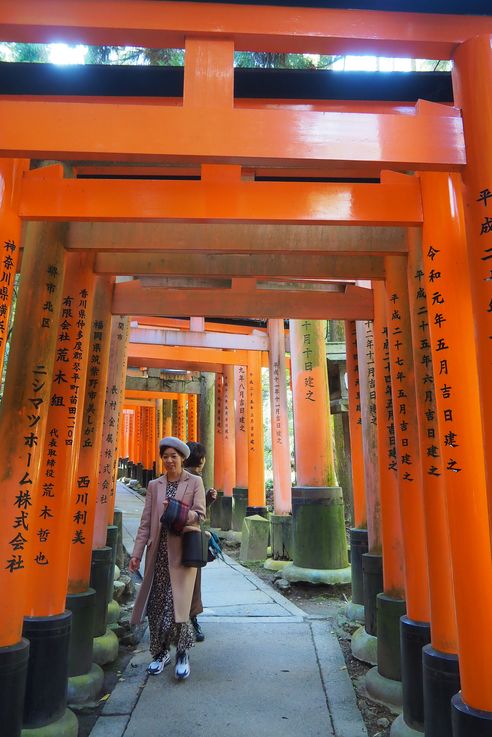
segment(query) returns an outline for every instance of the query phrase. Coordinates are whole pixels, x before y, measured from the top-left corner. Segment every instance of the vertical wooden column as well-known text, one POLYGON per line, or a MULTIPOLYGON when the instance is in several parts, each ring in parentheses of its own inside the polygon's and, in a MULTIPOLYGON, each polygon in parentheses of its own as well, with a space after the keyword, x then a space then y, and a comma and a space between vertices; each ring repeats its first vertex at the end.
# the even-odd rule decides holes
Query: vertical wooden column
POLYGON ((295 451, 297 484, 292 491, 292 504, 294 531, 293 567, 287 566, 283 572, 292 580, 316 580, 330 583, 350 581, 350 568, 348 564, 342 490, 338 487, 335 470, 326 355, 326 321, 314 320, 290 320, 290 342, 294 416, 295 451))
POLYGON ((135 408, 135 455, 134 464, 142 463, 143 455, 143 434, 142 411, 142 407, 137 405, 135 408))
POLYGON ((247 394, 248 451, 248 514, 264 514, 266 510, 266 502, 264 472, 264 439, 261 371, 261 353, 257 351, 248 351, 247 381, 248 385, 247 394))
MULTIPOLYGON (((449 704, 451 699, 460 689, 457 653, 457 635, 452 574, 451 551, 445 493, 445 481, 440 444, 436 399, 436 383, 434 377, 422 249, 421 233, 415 229, 409 229, 408 238, 409 247, 408 264, 409 291, 414 357, 418 424, 423 477, 424 516, 429 573, 431 626, 431 644, 424 647, 423 654, 424 694, 427 698, 424 711, 424 730, 428 737, 436 737, 444 732, 450 734, 452 730, 449 704)), ((432 303, 436 305, 442 300, 433 292, 432 303)))
POLYGON ((359 368, 359 376, 364 464, 364 475, 366 495, 367 524, 368 534, 368 549, 371 553, 380 554, 382 549, 380 510, 381 506, 379 484, 379 473, 378 462, 376 392, 374 338, 374 326, 373 321, 357 321, 356 326, 359 368))
POLYGON ((236 465, 236 488, 243 488, 247 489, 248 483, 248 444, 247 421, 247 370, 245 366, 234 366, 235 415, 236 465))
POLYGON ((337 482, 335 472, 327 373, 325 339, 326 321, 312 320, 290 320, 290 340, 293 392, 295 444, 296 473, 298 487, 323 487, 336 486, 337 482))
POLYGON ((424 525, 422 471, 418 433, 412 341, 408 295, 407 264, 405 258, 386 258, 386 286, 391 380, 400 494, 400 504, 405 560, 407 609, 409 617, 416 622, 428 622, 430 618, 427 554, 424 525))
MULTIPOLYGON (((41 472, 33 491, 32 515, 35 520, 29 548, 34 565, 29 572, 29 591, 25 614, 31 617, 45 617, 64 613, 67 590, 70 546, 77 541, 71 539, 71 512, 74 490, 74 479, 82 429, 83 402, 88 360, 88 347, 94 295, 93 257, 87 254, 69 253, 67 257, 61 309, 58 321, 57 341, 45 440, 42 450, 41 472)), ((78 532, 81 544, 86 541, 81 527, 78 532)))
POLYGON ((129 445, 128 452, 130 460, 134 463, 135 451, 135 411, 133 407, 129 413, 129 445))
POLYGON ((377 430, 378 456, 378 478, 381 509, 380 513, 383 560, 383 577, 384 593, 396 600, 405 600, 404 565, 398 479, 398 464, 392 390, 385 288, 382 282, 373 282, 374 300, 374 347, 377 430))
POLYGON ((345 321, 347 375, 348 379, 350 442, 352 465, 353 504, 353 527, 360 529, 366 529, 367 523, 367 517, 365 495, 364 464, 363 455, 361 406, 356 327, 355 321, 345 321))
POLYGON ((72 521, 70 537, 71 543, 69 566, 69 594, 78 594, 86 591, 89 586, 91 568, 92 542, 96 509, 98 472, 102 439, 106 385, 106 378, 108 371, 111 330, 111 314, 112 280, 97 276, 89 346, 87 375, 85 387, 80 448, 72 498, 72 521))
POLYGON ((222 374, 215 374, 215 419, 214 442, 214 482, 215 488, 219 491, 223 491, 224 477, 223 450, 223 402, 222 398, 223 392, 223 378, 222 374))
POLYGON ((164 428, 163 399, 155 399, 155 411, 156 415, 154 443, 154 455, 156 462, 156 476, 162 475, 162 460, 158 452, 158 444, 160 439, 164 437, 163 430, 164 428))
POLYGON ((178 400, 173 398, 172 403, 172 431, 171 435, 175 437, 179 435, 178 420, 178 400))
POLYGON ((426 173, 421 176, 424 213, 423 252, 429 328, 436 390, 436 401, 450 539, 458 636, 458 652, 461 681, 461 696, 453 698, 453 735, 468 735, 489 730, 492 710, 492 695, 489 688, 492 666, 492 642, 488 635, 492 605, 492 568, 481 416, 484 400, 479 391, 476 355, 476 319, 473 314, 472 296, 476 286, 469 266, 460 179, 458 175, 426 173))
POLYGON ((185 442, 186 442, 187 438, 186 425, 186 394, 179 393, 177 401, 177 436, 185 442))
POLYGON ((458 46, 454 55, 453 86, 456 104, 461 107, 465 139, 467 163, 462 172, 465 221, 466 225, 468 259, 472 284, 472 300, 475 325, 477 362, 481 401, 485 410, 482 415, 485 465, 487 480, 489 522, 492 531, 492 423, 489 418, 492 408, 492 383, 491 378, 492 356, 492 105, 489 92, 492 81, 492 35, 481 35, 473 38, 458 46))
POLYGON ((223 381, 222 404, 223 432, 223 485, 224 497, 232 497, 232 493, 236 480, 235 438, 234 384, 234 366, 230 365, 224 365, 223 381))
POLYGON ((289 439, 286 376, 285 342, 284 323, 283 319, 268 319, 269 350, 269 378, 271 417, 271 426, 272 458, 274 489, 274 515, 290 515, 292 506, 291 460, 289 439))
POLYGON ((196 394, 190 394, 187 396, 188 412, 188 440, 196 442, 198 438, 198 420, 197 411, 198 407, 197 396, 196 394))
POLYGON ((173 417, 172 412, 172 404, 173 400, 167 399, 163 399, 163 430, 162 437, 168 437, 172 436, 172 421, 173 417))
POLYGON ((118 422, 124 395, 124 382, 123 377, 126 370, 126 360, 129 332, 129 317, 114 314, 111 325, 110 354, 108 371, 106 377, 106 390, 103 425, 98 477, 98 485, 93 542, 93 548, 102 548, 106 546, 107 532, 107 525, 112 522, 115 499, 115 483, 117 459, 116 443, 118 435, 118 422))
POLYGON ((16 205, 22 174, 28 167, 28 160, 20 159, 0 159, 0 166, 0 386, 3 373, 4 359, 14 286, 20 248, 21 221, 17 213, 16 205))
POLYGON ((66 229, 64 224, 30 223, 27 227, 16 316, 12 338, 4 393, 0 409, 0 476, 2 492, 0 498, 2 533, 0 537, 0 582, 4 603, 0 615, 0 649, 20 642, 23 620, 28 567, 35 564, 27 556, 36 525, 32 512, 35 488, 41 471, 42 452, 50 402, 51 381, 57 334, 57 322, 61 301, 64 270, 64 244, 66 229))
POLYGON ((408 266, 406 257, 390 257, 385 259, 387 310, 392 393, 395 428, 403 544, 405 559, 405 585, 407 608, 407 615, 401 618, 401 648, 403 703, 403 720, 409 727, 423 731, 424 722, 422 666, 422 648, 430 642, 430 610, 428 561, 424 520, 422 459, 420 454, 415 377, 408 291, 407 270, 408 266))
POLYGON ((203 372, 200 379, 201 386, 200 399, 199 426, 200 430, 199 435, 200 442, 205 446, 207 460, 202 475, 204 485, 206 490, 214 486, 214 455, 215 399, 215 374, 208 372, 203 372))
POLYGON ((362 420, 356 324, 355 321, 345 321, 346 359, 349 403, 348 408, 348 417, 349 421, 353 496, 351 514, 353 525, 350 530, 351 569, 352 589, 352 605, 360 606, 364 604, 363 587, 362 557, 368 550, 367 516, 365 490, 363 441, 362 436, 362 420))
POLYGON ((381 685, 392 682, 388 692, 401 694, 396 683, 401 681, 400 618, 406 613, 403 553, 397 465, 397 453, 391 379, 391 368, 389 350, 389 336, 386 309, 386 296, 384 284, 380 282, 373 282, 374 308, 374 357, 377 427, 377 457, 382 549, 382 591, 376 594, 377 666, 366 674, 366 688, 370 696, 380 699, 381 685), (381 681, 381 677, 390 681, 381 681))

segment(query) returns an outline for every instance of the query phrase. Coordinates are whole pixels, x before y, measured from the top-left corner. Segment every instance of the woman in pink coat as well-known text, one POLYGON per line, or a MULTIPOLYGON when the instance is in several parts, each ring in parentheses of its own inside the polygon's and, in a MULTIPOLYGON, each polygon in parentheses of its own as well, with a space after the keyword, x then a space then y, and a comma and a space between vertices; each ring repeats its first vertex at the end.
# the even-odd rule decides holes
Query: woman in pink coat
POLYGON ((182 566, 182 536, 169 531, 160 521, 172 498, 188 506, 186 529, 197 529, 205 516, 205 492, 201 478, 188 473, 182 466, 190 451, 185 443, 174 437, 165 437, 159 443, 160 454, 165 466, 165 474, 149 483, 140 525, 129 565, 130 571, 138 571, 145 547, 147 547, 144 578, 135 602, 131 623, 139 623, 148 615, 150 634, 150 650, 153 659, 148 668, 149 674, 158 675, 170 661, 170 645, 176 645, 176 665, 175 674, 178 679, 186 679, 190 673, 188 651, 194 641, 193 630, 189 621, 191 603, 197 568, 182 566))

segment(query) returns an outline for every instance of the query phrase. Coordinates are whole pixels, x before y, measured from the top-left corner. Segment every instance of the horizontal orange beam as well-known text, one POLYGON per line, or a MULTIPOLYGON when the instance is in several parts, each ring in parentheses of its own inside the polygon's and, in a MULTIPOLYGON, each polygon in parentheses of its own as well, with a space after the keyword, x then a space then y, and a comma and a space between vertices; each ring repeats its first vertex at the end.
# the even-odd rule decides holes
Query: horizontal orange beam
POLYGON ((58 175, 40 168, 24 175, 19 208, 20 217, 27 220, 151 222, 158 221, 221 222, 245 222, 306 224, 310 223, 354 225, 414 225, 422 222, 422 213, 419 181, 413 177, 400 177, 396 182, 376 184, 356 183, 282 182, 229 182, 132 180, 64 179, 62 166, 55 167, 58 175))
POLYGON ((258 110, 227 108, 169 107, 136 104, 28 102, 0 100, 2 132, 0 139, 0 155, 63 160, 159 161, 242 164, 251 166, 281 162, 283 166, 327 165, 334 161, 352 167, 378 163, 384 168, 410 170, 424 169, 455 170, 466 164, 461 118, 443 108, 444 114, 419 114, 412 116, 390 114, 340 113, 324 113, 283 110, 258 110))
POLYGON ((178 369, 184 371, 194 371, 198 372, 207 371, 215 373, 223 373, 223 364, 217 364, 204 362, 190 361, 182 361, 178 359, 173 360, 158 358, 142 358, 129 356, 127 362, 128 367, 142 367, 143 363, 145 368, 170 369, 178 369))
POLYGON ((249 254, 291 254, 372 255, 407 254, 407 229, 403 227, 347 226, 321 225, 201 223, 98 223, 72 222, 68 227, 67 246, 68 250, 76 250, 120 253, 125 252, 168 252, 212 254, 244 253, 249 254))
POLYGON ((205 315, 209 317, 252 318, 292 318, 358 320, 373 319, 373 305, 372 290, 351 286, 346 287, 345 292, 269 290, 255 290, 240 292, 232 289, 210 290, 195 289, 191 290, 150 287, 143 287, 138 280, 117 284, 114 288, 112 310, 114 314, 149 315, 205 315))
MULTIPOLYGON (((171 329, 174 328, 181 330, 190 330, 189 320, 173 318, 153 317, 140 316, 138 317, 132 317, 132 322, 137 321, 139 326, 147 326, 171 329)), ((266 329, 258 327, 230 324, 205 322, 205 330, 216 332, 231 333, 248 335, 255 331, 266 333, 266 329)))
POLYGON ((129 45, 160 48, 183 48, 186 35, 233 39, 237 50, 337 54, 346 52, 437 59, 449 59, 458 44, 475 35, 492 32, 492 18, 483 17, 307 8, 254 7, 207 3, 171 2, 154 2, 150 0, 99 0, 95 3, 84 0, 44 0, 41 14, 38 0, 2 0, 0 7, 0 23, 3 41, 51 43, 55 41, 75 42, 97 45, 129 45))
POLYGON ((125 397, 125 401, 129 399, 146 399, 167 399, 176 400, 178 397, 178 393, 172 392, 162 392, 150 390, 138 390, 126 389, 124 397, 125 397))
POLYGON ((139 359, 145 363, 146 360, 151 358, 164 359, 170 361, 177 360, 182 363, 190 361, 194 361, 198 363, 210 363, 226 365, 247 365, 248 353, 246 350, 228 350, 205 348, 199 348, 179 346, 166 346, 148 343, 129 343, 128 345, 128 357, 134 359, 139 359))

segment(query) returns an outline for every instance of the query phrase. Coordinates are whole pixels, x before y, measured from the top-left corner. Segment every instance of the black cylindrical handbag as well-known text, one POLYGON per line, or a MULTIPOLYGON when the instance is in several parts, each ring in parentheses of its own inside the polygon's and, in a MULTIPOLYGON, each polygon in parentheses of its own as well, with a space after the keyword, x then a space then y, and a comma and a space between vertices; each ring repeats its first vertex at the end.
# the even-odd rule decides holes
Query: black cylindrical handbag
POLYGON ((209 534, 204 530, 188 530, 183 533, 182 538, 182 565, 186 567, 195 567, 200 568, 205 566, 208 561, 208 548, 209 534))

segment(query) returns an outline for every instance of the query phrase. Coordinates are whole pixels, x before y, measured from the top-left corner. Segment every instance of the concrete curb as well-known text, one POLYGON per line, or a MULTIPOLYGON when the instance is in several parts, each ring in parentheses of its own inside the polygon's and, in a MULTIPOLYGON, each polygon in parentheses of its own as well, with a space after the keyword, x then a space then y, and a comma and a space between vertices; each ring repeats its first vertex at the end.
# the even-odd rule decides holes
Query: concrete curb
POLYGON ((357 706, 357 699, 338 640, 328 623, 312 622, 310 626, 328 707, 331 717, 335 737, 369 737, 360 712, 357 706))

